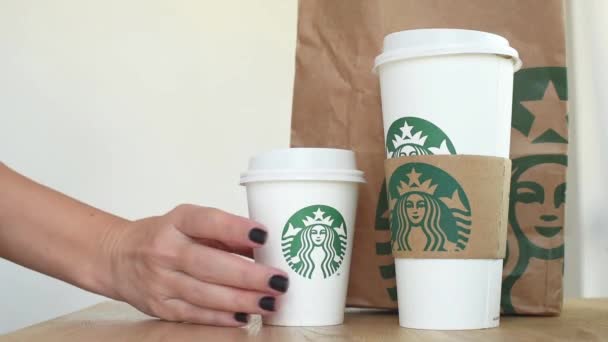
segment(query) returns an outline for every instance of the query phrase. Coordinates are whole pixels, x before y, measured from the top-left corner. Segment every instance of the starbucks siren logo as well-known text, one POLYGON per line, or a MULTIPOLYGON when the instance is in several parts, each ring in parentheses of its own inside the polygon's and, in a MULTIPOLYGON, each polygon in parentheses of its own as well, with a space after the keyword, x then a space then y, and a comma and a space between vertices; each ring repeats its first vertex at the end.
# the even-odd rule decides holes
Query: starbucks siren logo
POLYGON ((293 214, 285 225, 282 234, 282 250, 284 258, 290 267, 300 275, 308 279, 317 278, 328 278, 336 272, 342 263, 345 255, 347 243, 347 228, 342 215, 334 208, 324 205, 315 205, 304 208, 293 214))
POLYGON ((465 192, 455 179, 446 172, 434 166, 423 163, 408 163, 397 168, 389 182, 390 201, 394 206, 390 216, 394 249, 409 251, 415 250, 434 251, 460 251, 466 248, 470 233, 471 219, 471 209, 465 192), (414 245, 414 241, 419 242, 424 241, 424 245, 414 245))
MULTIPOLYGON (((446 134, 438 127, 427 120, 416 117, 404 117, 394 121, 390 127, 385 141, 388 154, 391 158, 410 155, 456 154, 456 150, 453 144, 446 134)), ((383 181, 380 190, 376 210, 376 254, 383 260, 379 266, 379 273, 383 279, 392 281, 386 290, 391 301, 397 301, 397 291, 394 283, 395 275, 394 262, 392 258, 392 248, 390 235, 386 232, 390 231, 389 210, 385 181, 383 181)))
POLYGON ((567 103, 568 95, 567 70, 563 67, 539 67, 519 70, 515 75, 514 80, 512 129, 512 145, 516 151, 526 151, 527 155, 512 160, 511 191, 509 213, 509 235, 502 288, 501 306, 504 313, 511 314, 517 313, 523 297, 521 294, 513 295, 513 291, 522 291, 523 286, 516 290, 516 284, 527 275, 534 278, 536 270, 527 270, 531 263, 541 261, 547 265, 544 271, 563 267, 564 247, 564 238, 563 234, 566 186, 568 127, 567 103))
POLYGON ((387 133, 386 146, 387 150, 392 158, 403 156, 418 155, 451 154, 456 154, 453 144, 444 132, 431 122, 417 117, 403 117, 393 122, 387 133))

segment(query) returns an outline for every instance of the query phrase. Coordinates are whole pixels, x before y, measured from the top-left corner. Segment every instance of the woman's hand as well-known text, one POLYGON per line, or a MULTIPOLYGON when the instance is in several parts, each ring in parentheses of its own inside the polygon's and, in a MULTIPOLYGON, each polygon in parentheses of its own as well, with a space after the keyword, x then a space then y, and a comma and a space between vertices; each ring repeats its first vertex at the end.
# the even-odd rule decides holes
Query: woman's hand
POLYGON ((116 299, 125 301, 146 313, 166 320, 225 326, 240 326, 246 324, 249 314, 267 314, 276 310, 275 298, 288 290, 288 281, 286 273, 280 270, 257 264, 234 253, 250 256, 253 248, 263 246, 267 235, 266 231, 253 221, 215 209, 188 205, 181 205, 165 215, 127 223, 118 229, 112 229, 112 236, 106 240, 111 257, 111 273, 116 299))
POLYGON ((251 313, 266 314, 275 310, 275 298, 287 290, 288 280, 285 272, 255 263, 237 254, 251 256, 253 249, 264 244, 267 233, 260 225, 250 220, 214 209, 182 204, 165 215, 132 222, 87 205, 30 180, 0 163, 0 257, 75 285, 89 291, 129 303, 145 313, 168 320, 227 326, 243 326, 251 313))

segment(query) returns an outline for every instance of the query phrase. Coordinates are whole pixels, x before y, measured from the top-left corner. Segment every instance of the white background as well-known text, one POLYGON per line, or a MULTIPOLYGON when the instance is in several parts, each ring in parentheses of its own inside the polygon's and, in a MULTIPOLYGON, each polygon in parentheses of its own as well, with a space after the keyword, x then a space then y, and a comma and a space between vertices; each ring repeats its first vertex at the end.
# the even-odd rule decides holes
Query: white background
MULTIPOLYGON (((296 2, 283 0, 177 1, 68 0, 48 1, 0 0, 0 160, 32 178, 105 210, 133 219, 165 212, 182 201, 218 207, 240 214, 247 214, 245 193, 238 185, 239 174, 246 167, 249 156, 264 150, 288 146, 295 52, 296 2)), ((103 299, 5 261, 0 261, 0 333, 89 305, 103 299)))
MULTIPOLYGON (((237 185, 239 172, 245 168, 248 157, 263 150, 288 146, 296 33, 296 0, 224 0, 220 1, 94 0, 0 0, 0 160, 34 179, 105 210, 133 219, 162 213, 181 201, 219 207, 240 214, 246 214, 245 194, 237 185)), ((577 1, 568 18, 574 18, 573 62, 571 116, 575 140, 569 178, 566 285, 567 295, 608 296, 608 275, 603 271, 608 260, 608 235, 600 204, 606 202, 605 186, 589 180, 600 180, 600 166, 605 166, 606 156, 600 157, 600 145, 606 143, 606 121, 598 120, 608 109, 608 98, 599 94, 608 78, 607 69, 594 68, 607 59, 607 45, 599 21, 608 15, 608 5, 603 0, 577 1)), ((97 302, 104 299, 0 259, 0 333, 41 321, 97 302)))
POLYGON ((569 79, 570 95, 569 112, 571 133, 569 151, 568 187, 565 237, 566 241, 566 280, 565 285, 566 295, 580 295, 589 297, 608 296, 608 213, 606 206, 608 199, 606 176, 608 169, 608 156, 606 150, 608 143, 608 98, 606 94, 606 85, 608 81, 608 68, 604 65, 608 58, 608 36, 606 32, 605 20, 608 16, 608 1, 602 0, 567 0, 569 79))

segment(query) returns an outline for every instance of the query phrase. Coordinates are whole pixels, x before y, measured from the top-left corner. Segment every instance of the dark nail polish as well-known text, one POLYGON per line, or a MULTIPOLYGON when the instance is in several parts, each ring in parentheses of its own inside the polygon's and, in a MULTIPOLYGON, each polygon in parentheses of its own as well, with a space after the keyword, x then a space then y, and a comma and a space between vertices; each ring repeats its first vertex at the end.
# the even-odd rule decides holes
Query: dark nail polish
POLYGON ((260 299, 259 304, 260 308, 261 308, 267 311, 274 311, 275 309, 275 299, 276 298, 267 296, 260 299))
POLYGON ((236 321, 244 323, 248 323, 249 317, 249 315, 245 313, 239 312, 234 314, 234 317, 236 321))
POLYGON ((249 235, 249 239, 254 242, 260 244, 264 244, 267 238, 267 232, 259 228, 254 228, 250 230, 249 235))
POLYGON ((270 278, 269 282, 269 286, 273 289, 282 293, 286 292, 289 286, 289 279, 281 275, 275 275, 270 278))

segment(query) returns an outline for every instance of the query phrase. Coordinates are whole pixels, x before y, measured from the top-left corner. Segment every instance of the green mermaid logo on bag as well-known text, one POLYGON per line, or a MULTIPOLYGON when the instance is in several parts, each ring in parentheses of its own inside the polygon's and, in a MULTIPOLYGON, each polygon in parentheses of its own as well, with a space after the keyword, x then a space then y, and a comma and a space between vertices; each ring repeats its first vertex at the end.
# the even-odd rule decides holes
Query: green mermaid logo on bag
POLYGON ((282 252, 287 263, 296 273, 308 279, 317 278, 325 279, 336 273, 343 261, 345 255, 347 243, 347 229, 342 215, 334 208, 323 205, 315 205, 304 208, 293 214, 284 227, 282 235, 282 252))
POLYGON ((423 163, 409 163, 399 167, 393 174, 389 182, 390 202, 393 206, 390 218, 392 231, 393 249, 399 251, 461 251, 466 248, 471 230, 471 209, 465 192, 455 179, 444 171, 434 166, 423 163))
MULTIPOLYGON (((519 70, 514 78, 512 133, 512 148, 521 151, 525 150, 527 154, 513 159, 512 164, 510 207, 509 212, 509 238, 507 244, 507 252, 504 264, 501 305, 503 312, 509 314, 521 313, 533 309, 546 313, 548 306, 538 309, 526 302, 526 290, 530 283, 528 274, 541 274, 546 277, 555 279, 563 269, 564 247, 564 213, 566 190, 568 119, 567 107, 568 93, 566 67, 540 67, 519 70)), ((561 303, 561 291, 548 291, 545 303, 561 303)), ((552 311, 559 312, 558 304, 553 304, 552 311)), ((547 282, 541 286, 549 286, 547 282)))
POLYGON ((455 149, 451 141, 443 131, 431 122, 417 117, 404 117, 394 121, 391 125, 388 131, 386 140, 386 147, 391 159, 402 156, 421 155, 448 154, 456 154, 455 149))

